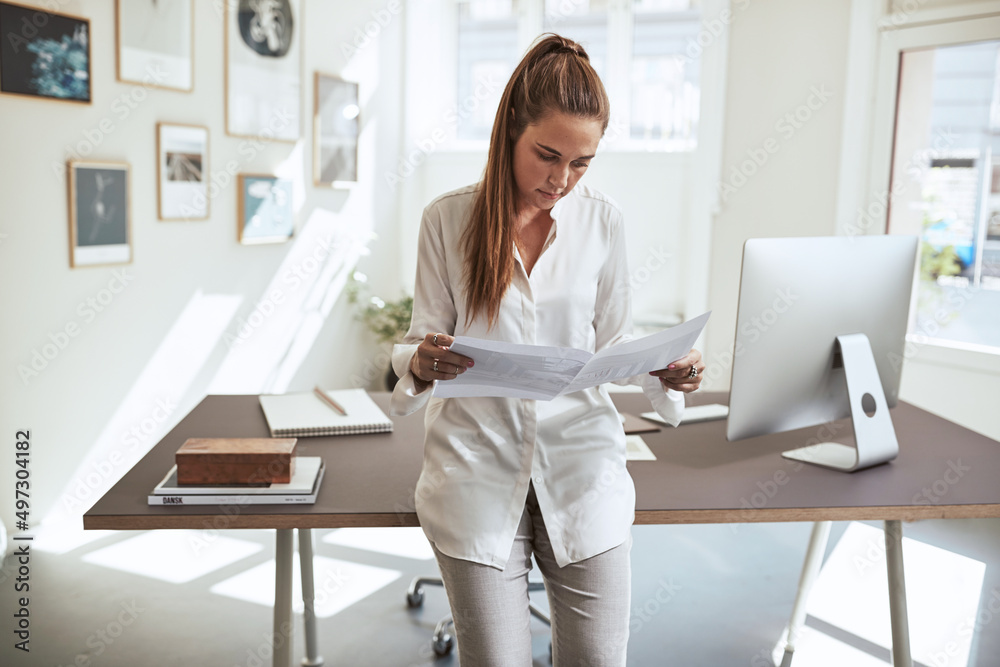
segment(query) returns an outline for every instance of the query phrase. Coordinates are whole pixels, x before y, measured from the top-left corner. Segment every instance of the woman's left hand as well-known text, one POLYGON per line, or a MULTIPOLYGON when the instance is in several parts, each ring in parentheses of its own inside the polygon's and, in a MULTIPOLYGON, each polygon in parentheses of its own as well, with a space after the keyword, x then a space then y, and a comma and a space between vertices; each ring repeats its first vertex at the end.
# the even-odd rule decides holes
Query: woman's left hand
POLYGON ((669 364, 667 368, 650 372, 650 375, 657 376, 665 389, 672 389, 688 393, 697 391, 703 378, 703 373, 706 367, 702 362, 702 355, 698 350, 693 349, 682 358, 669 364))

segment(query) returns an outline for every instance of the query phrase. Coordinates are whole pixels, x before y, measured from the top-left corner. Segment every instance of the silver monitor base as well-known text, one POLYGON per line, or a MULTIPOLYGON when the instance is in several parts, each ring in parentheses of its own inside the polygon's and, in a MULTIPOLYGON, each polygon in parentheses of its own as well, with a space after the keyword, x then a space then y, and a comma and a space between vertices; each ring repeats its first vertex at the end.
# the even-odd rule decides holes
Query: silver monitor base
POLYGON ((898 455, 898 444, 877 368, 868 338, 862 333, 837 336, 836 343, 842 356, 856 447, 831 442, 826 442, 783 452, 782 457, 845 472, 851 472, 890 461, 898 455))
POLYGON ((808 463, 831 469, 849 472, 856 469, 858 456, 855 448, 848 445, 832 442, 827 442, 814 445, 786 451, 781 454, 784 458, 808 463))

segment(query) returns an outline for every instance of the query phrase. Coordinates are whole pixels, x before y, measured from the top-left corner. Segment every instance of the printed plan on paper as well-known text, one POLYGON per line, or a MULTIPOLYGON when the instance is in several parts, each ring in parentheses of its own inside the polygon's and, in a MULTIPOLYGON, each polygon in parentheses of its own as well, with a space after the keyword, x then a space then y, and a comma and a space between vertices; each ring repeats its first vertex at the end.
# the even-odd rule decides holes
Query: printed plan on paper
POLYGON ((684 323, 648 336, 622 343, 593 354, 580 349, 517 344, 458 336, 450 349, 455 352, 473 358, 475 365, 454 379, 436 383, 433 395, 439 397, 506 397, 550 400, 558 396, 602 384, 665 368, 672 362, 682 358, 693 346, 710 316, 710 311, 684 323))

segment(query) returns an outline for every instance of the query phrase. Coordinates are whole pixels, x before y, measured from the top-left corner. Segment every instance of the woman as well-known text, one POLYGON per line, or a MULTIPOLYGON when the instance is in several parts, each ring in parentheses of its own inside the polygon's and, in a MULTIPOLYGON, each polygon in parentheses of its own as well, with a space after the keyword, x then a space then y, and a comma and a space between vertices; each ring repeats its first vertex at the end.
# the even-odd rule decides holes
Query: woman
MULTIPOLYGON (((472 360, 447 349, 457 335, 521 343, 598 350, 627 340, 631 330, 630 296, 622 218, 619 207, 599 193, 577 184, 593 157, 610 118, 607 95, 583 48, 568 39, 549 34, 536 43, 517 67, 505 89, 493 127, 486 169, 480 183, 443 195, 425 208, 420 231, 412 323, 404 342, 393 350, 393 366, 400 378, 392 397, 392 414, 409 414, 427 403, 424 465, 416 490, 416 511, 438 560, 454 618, 461 660, 466 665, 531 665, 527 580, 533 554, 546 582, 551 612, 554 665, 624 665, 629 622, 631 525, 634 517, 634 488, 625 467, 625 440, 617 412, 603 386, 544 401, 504 398, 428 399, 433 383, 452 380, 472 365, 472 360)), ((667 368, 635 378, 660 414, 676 426, 683 409, 683 393, 697 390, 704 368, 699 351, 694 350, 667 368)))

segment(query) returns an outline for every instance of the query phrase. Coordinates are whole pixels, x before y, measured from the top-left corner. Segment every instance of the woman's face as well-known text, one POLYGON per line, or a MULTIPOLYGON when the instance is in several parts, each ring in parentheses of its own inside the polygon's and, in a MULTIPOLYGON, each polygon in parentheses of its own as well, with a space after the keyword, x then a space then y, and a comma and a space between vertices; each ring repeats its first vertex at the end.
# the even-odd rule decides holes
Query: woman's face
POLYGON ((595 153, 602 134, 601 121, 555 112, 548 114, 537 123, 528 125, 517 140, 514 147, 513 168, 518 197, 518 211, 529 215, 542 211, 550 210, 556 202, 570 192, 587 169, 595 153))

